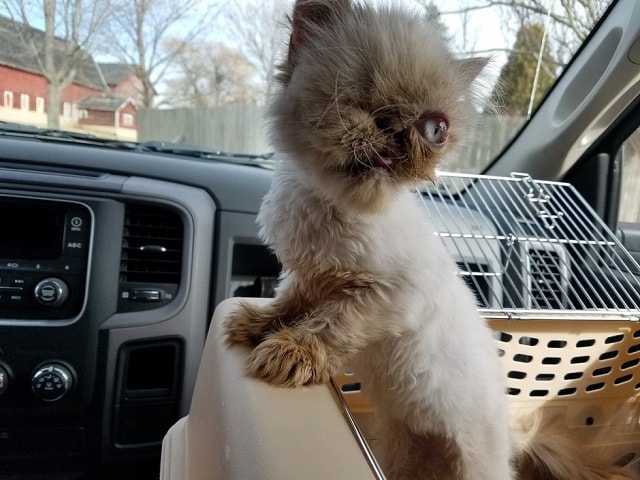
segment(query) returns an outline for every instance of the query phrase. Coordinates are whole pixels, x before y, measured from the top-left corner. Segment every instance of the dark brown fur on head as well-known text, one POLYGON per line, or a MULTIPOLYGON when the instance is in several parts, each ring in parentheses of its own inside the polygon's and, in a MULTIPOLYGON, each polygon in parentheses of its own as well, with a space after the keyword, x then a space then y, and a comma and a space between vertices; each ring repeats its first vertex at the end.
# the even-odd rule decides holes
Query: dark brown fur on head
POLYGON ((366 210, 378 209, 395 187, 435 179, 435 167, 466 132, 468 118, 473 109, 469 87, 486 63, 484 59, 457 60, 452 57, 438 29, 423 17, 392 8, 375 9, 346 0, 301 0, 296 3, 291 21, 292 27, 287 59, 280 67, 278 78, 282 88, 276 94, 270 110, 273 123, 273 139, 277 147, 293 157, 325 191, 330 198, 366 210))

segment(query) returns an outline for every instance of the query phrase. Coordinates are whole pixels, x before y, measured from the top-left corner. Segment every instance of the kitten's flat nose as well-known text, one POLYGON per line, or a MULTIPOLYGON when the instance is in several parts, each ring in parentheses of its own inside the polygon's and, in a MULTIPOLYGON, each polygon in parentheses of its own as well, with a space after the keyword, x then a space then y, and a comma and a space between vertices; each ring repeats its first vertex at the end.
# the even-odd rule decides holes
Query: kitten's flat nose
POLYGON ((404 128, 401 121, 397 116, 389 115, 379 116, 374 119, 376 125, 378 129, 384 133, 394 133, 399 131, 404 128))
POLYGON ((389 129, 389 123, 387 118, 385 117, 378 117, 374 120, 378 129, 384 132, 389 129))

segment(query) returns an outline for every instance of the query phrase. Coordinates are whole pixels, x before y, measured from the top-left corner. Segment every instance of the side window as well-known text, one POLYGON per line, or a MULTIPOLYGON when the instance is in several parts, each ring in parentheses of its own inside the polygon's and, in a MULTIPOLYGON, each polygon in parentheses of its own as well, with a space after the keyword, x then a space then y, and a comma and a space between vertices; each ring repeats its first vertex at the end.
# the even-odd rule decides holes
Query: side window
POLYGON ((4 106, 7 107, 13 107, 13 92, 9 91, 5 91, 4 94, 4 106))
POLYGON ((125 113, 122 118, 123 124, 123 126, 130 127, 134 125, 134 118, 132 114, 125 113))
POLYGON ((29 106, 30 100, 29 95, 25 94, 21 94, 20 97, 20 109, 24 111, 28 111, 29 110, 29 106))
POLYGON ((622 173, 622 181, 618 221, 625 222, 640 223, 640 127, 623 143, 623 153, 624 163, 622 173))

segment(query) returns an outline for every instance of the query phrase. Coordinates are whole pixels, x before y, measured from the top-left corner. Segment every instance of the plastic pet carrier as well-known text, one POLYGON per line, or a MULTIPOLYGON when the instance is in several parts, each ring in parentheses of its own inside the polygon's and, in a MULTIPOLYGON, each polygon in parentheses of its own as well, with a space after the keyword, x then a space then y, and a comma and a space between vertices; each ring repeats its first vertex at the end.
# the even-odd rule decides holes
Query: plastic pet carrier
MULTIPOLYGON (((507 394, 513 416, 536 409, 555 422, 564 422, 567 434, 579 436, 581 443, 602 446, 631 468, 640 468, 640 267, 571 184, 533 180, 529 175, 515 174, 507 178, 443 173, 435 184, 420 192, 424 209, 435 229, 434 234, 440 237, 459 266, 458 272, 475 292, 481 314, 495 331, 496 348, 504 369, 507 394)), ((375 439, 371 437, 370 426, 376 409, 369 400, 356 372, 348 372, 334 381, 357 425, 375 449, 375 439)))

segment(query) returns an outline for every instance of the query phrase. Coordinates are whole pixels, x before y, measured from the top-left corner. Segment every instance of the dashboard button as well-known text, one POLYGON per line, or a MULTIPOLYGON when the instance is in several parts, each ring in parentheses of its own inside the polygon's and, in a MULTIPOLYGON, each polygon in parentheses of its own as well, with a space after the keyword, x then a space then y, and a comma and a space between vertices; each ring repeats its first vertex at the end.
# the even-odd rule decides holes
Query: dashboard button
POLYGON ((84 236, 73 236, 69 235, 65 243, 65 250, 69 255, 78 257, 79 256, 81 257, 85 255, 87 245, 84 236))
POLYGON ((162 292, 157 289, 135 289, 131 292, 130 299, 134 301, 149 302, 156 302, 162 300, 162 292))
POLYGON ((48 402, 57 401, 66 395, 71 389, 73 385, 73 377, 71 371, 66 366, 55 363, 43 365, 33 376, 31 383, 33 393, 42 400, 48 402))
POLYGON ((36 300, 43 305, 53 307, 61 306, 67 299, 69 294, 69 289, 66 283, 61 279, 50 277, 52 278, 47 278, 41 281, 35 286, 34 293, 36 300))

